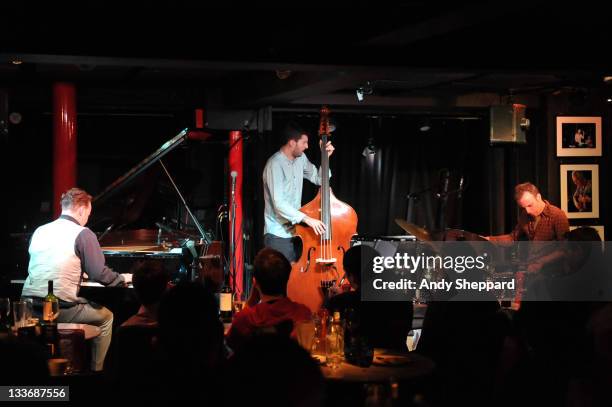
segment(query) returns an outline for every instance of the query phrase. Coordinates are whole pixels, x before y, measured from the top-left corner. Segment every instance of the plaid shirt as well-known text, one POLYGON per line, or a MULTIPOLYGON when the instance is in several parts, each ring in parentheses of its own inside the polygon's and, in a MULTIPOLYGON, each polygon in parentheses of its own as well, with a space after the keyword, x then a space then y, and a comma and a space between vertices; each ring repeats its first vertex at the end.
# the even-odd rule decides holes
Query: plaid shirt
POLYGON ((529 215, 522 209, 518 219, 517 224, 511 235, 513 241, 522 240, 525 236, 530 241, 559 241, 566 240, 565 235, 569 230, 569 221, 564 211, 545 200, 546 205, 543 211, 538 218, 534 218, 529 215))

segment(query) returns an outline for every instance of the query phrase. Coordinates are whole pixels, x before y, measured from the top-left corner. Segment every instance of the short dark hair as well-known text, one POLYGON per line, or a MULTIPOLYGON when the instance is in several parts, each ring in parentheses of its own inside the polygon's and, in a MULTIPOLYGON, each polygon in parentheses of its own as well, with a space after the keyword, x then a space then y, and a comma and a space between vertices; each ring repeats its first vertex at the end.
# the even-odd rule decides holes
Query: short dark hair
POLYGON ((291 270, 291 265, 284 255, 278 251, 268 247, 258 252, 254 260, 254 271, 253 275, 262 293, 266 295, 285 295, 287 290, 287 286, 291 270))
POLYGON ((284 128, 282 133, 282 137, 281 142, 282 140, 283 145, 287 143, 291 140, 298 141, 301 139, 302 135, 308 135, 308 133, 305 129, 299 122, 292 120, 287 123, 284 128))
POLYGON ((596 242, 601 241, 601 237, 595 228, 591 227, 584 226, 582 227, 578 227, 573 230, 566 233, 566 236, 569 241, 584 242, 596 242))
POLYGON ((537 187, 533 184, 529 182, 527 182, 516 185, 515 190, 515 200, 520 200, 524 193, 528 192, 535 196, 540 193, 540 192, 537 187))
POLYGON ((135 292, 140 302, 144 305, 150 305, 159 302, 166 289, 169 279, 169 275, 163 267, 162 263, 155 261, 145 261, 139 264, 133 274, 132 280, 135 292))
POLYGON ((71 188, 62 194, 60 201, 62 209, 75 209, 83 206, 87 206, 92 200, 92 196, 85 191, 79 188, 71 188))
POLYGON ((362 267, 372 272, 375 257, 381 255, 373 248, 366 245, 358 245, 350 248, 346 252, 343 259, 343 267, 346 274, 351 277, 351 280, 355 281, 359 284, 361 284, 361 275, 362 267))

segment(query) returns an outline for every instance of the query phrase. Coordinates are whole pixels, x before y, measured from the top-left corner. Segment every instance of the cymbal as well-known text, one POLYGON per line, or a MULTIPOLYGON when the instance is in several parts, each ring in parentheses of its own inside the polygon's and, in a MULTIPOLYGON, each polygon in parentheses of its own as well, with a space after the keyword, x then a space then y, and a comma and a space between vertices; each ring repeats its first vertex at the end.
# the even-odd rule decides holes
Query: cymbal
POLYGON ((459 229, 447 229, 442 235, 442 240, 449 241, 489 241, 484 237, 475 233, 459 229))
POLYGON ((420 227, 406 221, 402 219, 396 218, 395 221, 404 231, 415 236, 417 240, 426 241, 431 241, 433 240, 430 233, 426 230, 420 227))

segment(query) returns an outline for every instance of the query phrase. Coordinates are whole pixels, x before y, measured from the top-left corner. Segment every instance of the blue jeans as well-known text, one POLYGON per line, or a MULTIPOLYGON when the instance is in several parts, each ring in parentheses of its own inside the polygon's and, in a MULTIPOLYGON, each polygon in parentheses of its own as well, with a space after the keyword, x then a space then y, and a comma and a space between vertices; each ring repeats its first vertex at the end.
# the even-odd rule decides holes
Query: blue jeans
POLYGON ((295 238, 282 238, 268 233, 264 235, 264 246, 269 247, 278 251, 284 255, 290 263, 297 261, 297 256, 295 244, 295 238))
POLYGON ((71 323, 80 323, 98 326, 101 330, 100 335, 92 339, 91 366, 91 371, 102 371, 105 357, 110 345, 112 336, 113 314, 109 309, 99 305, 86 303, 87 304, 77 304, 69 308, 62 308, 58 318, 58 322, 71 323))

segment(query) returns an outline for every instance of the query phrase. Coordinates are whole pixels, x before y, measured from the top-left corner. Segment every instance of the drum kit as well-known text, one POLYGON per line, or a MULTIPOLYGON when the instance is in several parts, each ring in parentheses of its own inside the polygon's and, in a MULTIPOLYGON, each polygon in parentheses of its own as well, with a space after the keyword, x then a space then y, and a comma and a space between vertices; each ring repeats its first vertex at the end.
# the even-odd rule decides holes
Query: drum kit
MULTIPOLYGON (((515 278, 515 273, 522 270, 521 265, 515 262, 508 262, 501 259, 506 256, 499 254, 499 248, 483 236, 476 233, 464 230, 451 228, 440 231, 430 231, 424 228, 408 222, 403 219, 395 219, 396 224, 400 226, 405 232, 414 236, 417 243, 420 243, 422 247, 428 247, 436 253, 440 248, 440 242, 468 242, 478 253, 488 252, 492 261, 486 271, 485 279, 495 281, 505 281, 515 278)), ((499 299, 505 298, 510 293, 499 293, 499 299)))

